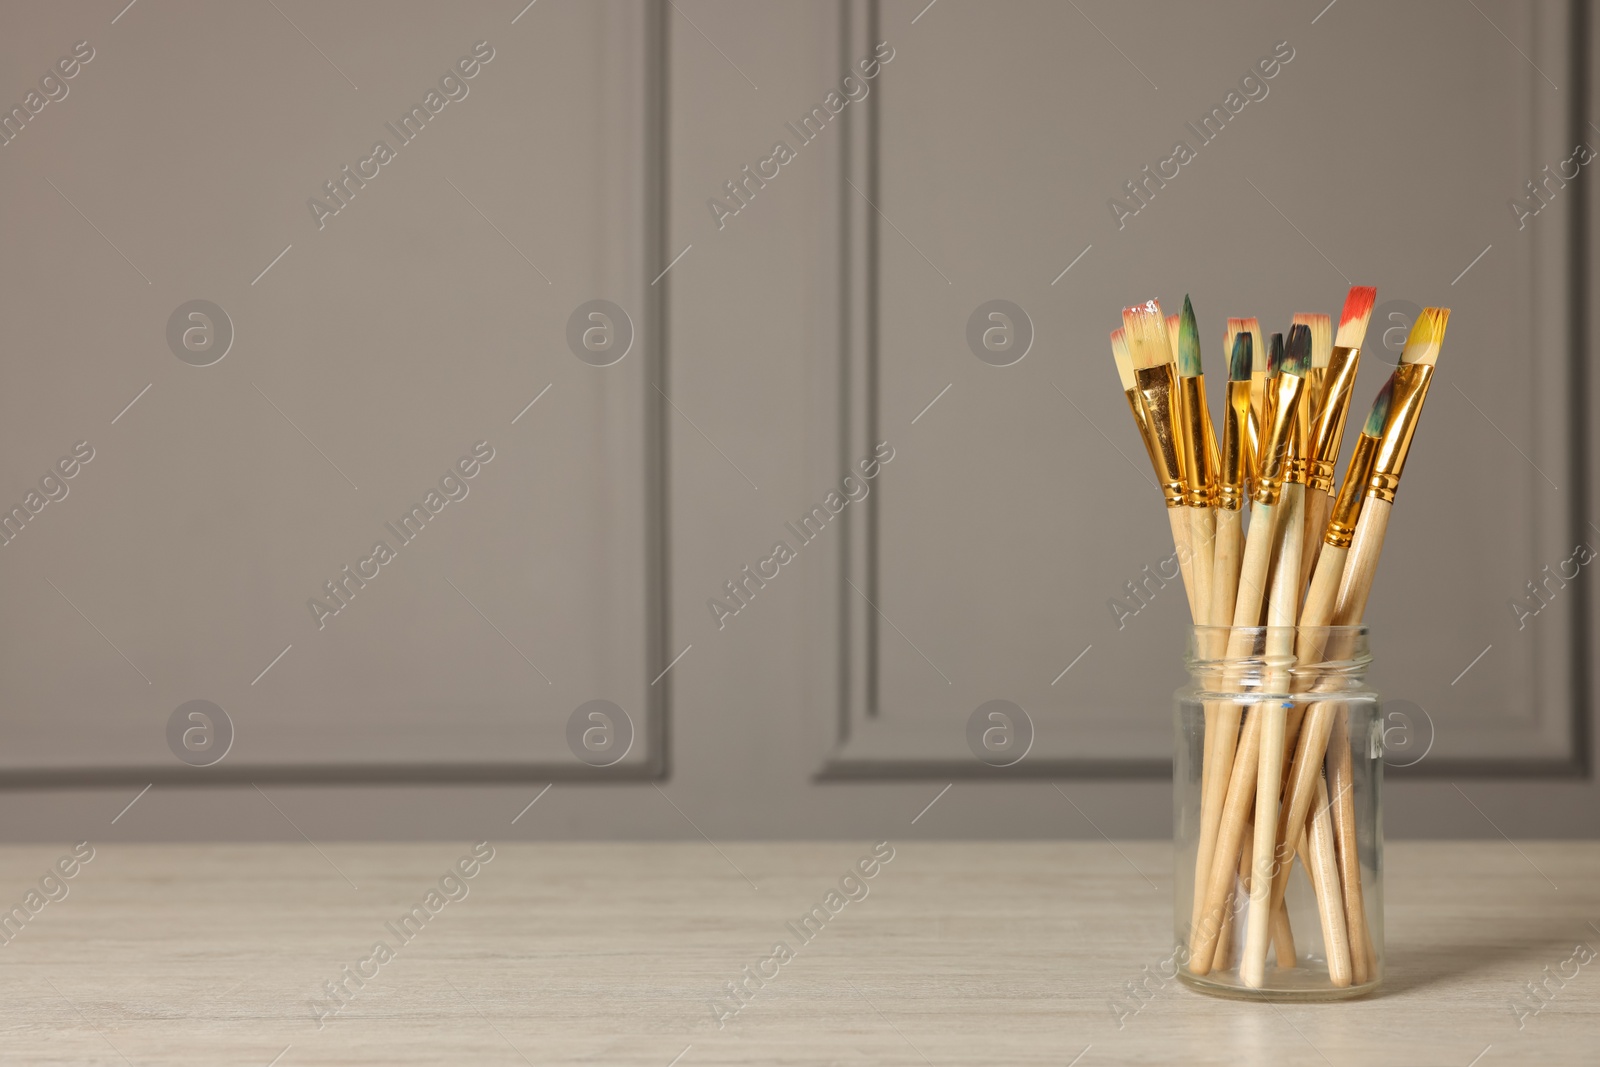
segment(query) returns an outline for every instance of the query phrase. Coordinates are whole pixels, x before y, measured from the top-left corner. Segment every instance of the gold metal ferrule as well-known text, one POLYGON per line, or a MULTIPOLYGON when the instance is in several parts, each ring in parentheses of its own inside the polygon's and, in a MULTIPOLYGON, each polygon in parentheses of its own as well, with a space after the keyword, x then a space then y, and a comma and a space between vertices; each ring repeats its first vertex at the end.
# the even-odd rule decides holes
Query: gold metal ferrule
POLYGON ((1392 503, 1420 415, 1434 368, 1429 364, 1417 363, 1402 364, 1395 370, 1389 410, 1380 444, 1374 456, 1372 471, 1368 479, 1366 495, 1392 503))
MULTIPOLYGON (((1250 380, 1251 390, 1252 436, 1258 454, 1260 440, 1270 423, 1270 400, 1271 392, 1269 375, 1263 370, 1253 370, 1250 380)), ((1264 353, 1258 353, 1256 357, 1264 366, 1265 362, 1264 353)))
POLYGON ((1174 405, 1176 390, 1176 373, 1173 363, 1135 370, 1136 387, 1145 415, 1144 429, 1155 473, 1168 508, 1180 507, 1184 504, 1183 446, 1178 433, 1178 420, 1174 405))
POLYGON ((1186 492, 1185 503, 1191 507, 1201 508, 1212 506, 1218 466, 1217 444, 1207 405, 1203 375, 1187 376, 1178 377, 1183 444, 1184 477, 1186 492))
POLYGON ((1346 478, 1334 503, 1324 535, 1324 544, 1336 548, 1347 548, 1351 543, 1365 499, 1373 461, 1381 439, 1364 433, 1358 436, 1346 474, 1346 478))
POLYGON ((1285 481, 1300 484, 1309 483, 1310 467, 1308 446, 1311 439, 1315 384, 1312 372, 1317 369, 1311 368, 1304 377, 1304 383, 1294 414, 1294 431, 1291 441, 1285 481))
POLYGON ((1132 413, 1142 441, 1145 447, 1154 470, 1157 466, 1156 454, 1148 428, 1148 419, 1136 388, 1130 388, 1125 391, 1125 397, 1132 413))
POLYGON ((1277 505, 1289 467, 1291 442, 1305 384, 1304 377, 1284 372, 1278 376, 1275 388, 1269 397, 1270 424, 1263 436, 1252 497, 1255 502, 1266 505, 1277 505))
POLYGON ((1335 467, 1345 427, 1360 355, 1360 349, 1335 346, 1328 366, 1320 369, 1323 374, 1317 409, 1312 425, 1311 442, 1307 449, 1309 464, 1309 486, 1332 495, 1334 487, 1335 467))
POLYGON ((1254 465, 1254 437, 1249 425, 1252 417, 1251 382, 1246 380, 1229 380, 1226 394, 1227 402, 1223 417, 1223 432, 1217 483, 1216 506, 1222 510, 1237 511, 1242 507, 1246 486, 1246 480, 1254 465))

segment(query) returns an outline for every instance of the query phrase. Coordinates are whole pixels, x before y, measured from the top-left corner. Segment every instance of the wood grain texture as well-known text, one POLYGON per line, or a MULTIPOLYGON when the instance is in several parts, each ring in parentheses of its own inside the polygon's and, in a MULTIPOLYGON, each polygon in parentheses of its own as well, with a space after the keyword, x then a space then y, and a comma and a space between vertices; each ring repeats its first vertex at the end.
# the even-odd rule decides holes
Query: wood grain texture
MULTIPOLYGON (((1031 1065, 1098 1064, 1467 1064, 1492 1045, 1479 1064, 1591 1065, 1600 1021, 1600 964, 1584 966, 1521 1031, 1509 1006, 1519 986, 1561 966, 1578 942, 1600 945, 1600 843, 1471 842, 1391 844, 1388 851, 1386 987, 1372 998, 1340 1005, 1273 1005, 1206 998, 1171 981, 1173 853, 1167 843, 930 843, 895 839, 896 857, 720 1031, 706 1002, 763 957, 871 846, 867 841, 779 844, 709 844, 498 844, 495 859, 320 1032, 305 1004, 319 985, 356 959, 469 848, 466 843, 386 844, 309 844, 180 846, 101 843, 64 900, 49 904, 4 948, 5 1062, 47 1067, 70 1064, 264 1067, 287 1047, 276 1067, 443 1064, 665 1067, 688 1046, 677 1067, 717 1064, 1031 1065)), ((0 901, 18 901, 65 846, 0 847, 0 901)))

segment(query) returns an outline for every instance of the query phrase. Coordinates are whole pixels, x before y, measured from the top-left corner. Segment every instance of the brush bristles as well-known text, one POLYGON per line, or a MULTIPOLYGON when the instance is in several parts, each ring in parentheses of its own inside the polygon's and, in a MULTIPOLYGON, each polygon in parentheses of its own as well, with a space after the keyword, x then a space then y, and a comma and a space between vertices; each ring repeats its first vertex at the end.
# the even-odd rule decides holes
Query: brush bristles
POLYGON ((1235 333, 1232 338, 1229 369, 1229 377, 1231 381, 1248 380, 1251 376, 1253 354, 1251 334, 1247 331, 1235 333))
POLYGON ((1376 287, 1353 286, 1349 291, 1341 316, 1339 328, 1334 343, 1345 348, 1359 348, 1363 342, 1376 298, 1376 287))
POLYGON ((1203 372, 1198 328, 1191 302, 1186 294, 1182 312, 1179 317, 1177 343, 1176 349, 1179 373, 1183 376, 1192 377, 1200 376, 1203 372))
POLYGON ((1429 307, 1425 309, 1411 330, 1401 357, 1401 363, 1436 364, 1450 313, 1448 308, 1429 307))
POLYGON ((1142 304, 1125 308, 1123 312, 1125 335, 1135 370, 1142 370, 1173 362, 1165 320, 1158 302, 1153 299, 1142 304))
POLYGON ((1135 388, 1135 380, 1132 357, 1127 344, 1124 330, 1119 328, 1110 334, 1114 360, 1122 387, 1126 391, 1135 388))
POLYGON ((1290 332, 1286 342, 1283 363, 1283 371, 1303 378, 1311 366, 1311 331, 1305 324, 1299 323, 1291 326, 1290 332))
POLYGON ((1255 373, 1270 373, 1270 350, 1266 343, 1258 319, 1251 317, 1243 320, 1243 328, 1252 336, 1252 348, 1254 363, 1253 369, 1255 373))
POLYGON ((1269 377, 1276 377, 1282 372, 1285 356, 1283 334, 1274 332, 1269 339, 1267 373, 1269 377))
POLYGON ((1333 344, 1333 334, 1331 316, 1324 314, 1307 315, 1311 338, 1311 367, 1326 367, 1330 364, 1333 344))
POLYGON ((1379 437, 1383 434, 1384 425, 1387 420, 1394 384, 1394 379, 1392 374, 1375 399, 1363 430, 1364 434, 1373 437, 1379 437))
POLYGON ((1232 354, 1235 338, 1240 332, 1248 330, 1248 320, 1241 318, 1228 318, 1226 324, 1223 352, 1232 354))
POLYGON ((1179 315, 1166 315, 1166 327, 1170 352, 1176 359, 1179 349, 1179 334, 1180 330, 1179 315))

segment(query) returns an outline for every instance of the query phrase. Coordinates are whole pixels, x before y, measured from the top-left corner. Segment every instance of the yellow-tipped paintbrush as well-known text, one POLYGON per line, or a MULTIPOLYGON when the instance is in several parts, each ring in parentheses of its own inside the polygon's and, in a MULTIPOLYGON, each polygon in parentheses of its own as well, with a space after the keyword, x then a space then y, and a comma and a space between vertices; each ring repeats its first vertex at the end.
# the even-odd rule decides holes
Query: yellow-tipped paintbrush
POLYGON ((1170 521, 1178 560, 1191 610, 1191 617, 1200 618, 1202 610, 1196 598, 1189 516, 1184 509, 1183 457, 1178 406, 1177 375, 1164 318, 1157 300, 1123 309, 1125 337, 1133 364, 1135 385, 1145 416, 1144 429, 1170 521))

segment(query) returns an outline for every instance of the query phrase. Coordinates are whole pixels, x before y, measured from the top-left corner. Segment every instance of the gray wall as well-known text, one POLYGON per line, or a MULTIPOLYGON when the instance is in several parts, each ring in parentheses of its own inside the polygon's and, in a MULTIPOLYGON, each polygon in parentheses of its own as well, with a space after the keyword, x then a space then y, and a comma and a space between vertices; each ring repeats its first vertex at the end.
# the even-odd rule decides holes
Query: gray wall
POLYGON ((0 803, 10 837, 253 838, 852 836, 910 822, 929 836, 1161 836, 1169 831, 1170 691, 1181 682, 1182 593, 1120 618, 1107 602, 1172 548, 1106 353, 1105 334, 1132 299, 1194 297, 1208 345, 1227 315, 1336 311, 1350 282, 1380 287, 1357 407, 1386 374, 1384 334, 1428 303, 1456 309, 1371 608, 1378 686, 1417 741, 1393 755, 1390 834, 1588 836, 1600 831, 1589 718, 1592 605, 1584 572, 1535 616, 1517 617, 1511 598, 1600 531, 1590 526, 1587 168, 1521 219, 1507 202, 1589 142, 1588 11, 1565 4, 1182 5, 913 2, 766 5, 542 2, 536 5, 193 7, 7 10, 0 91, 16 102, 80 40, 94 51, 0 150, 7 336, 0 483, 17 503, 80 440, 95 453, 1 550, 0 803), (733 616, 709 606, 735 579, 877 450, 868 488, 733 616), (1037 731, 1028 759, 999 773, 973 759, 963 738, 970 713, 992 698, 1022 704, 1037 731), (1024 309, 1033 343, 1019 363, 995 367, 968 348, 968 318, 993 298, 1024 309), (232 725, 227 754, 201 768, 174 755, 176 708, 211 701, 232 725), (333 215, 307 206, 381 137, 397 150, 333 215), (1132 216, 1110 202, 1182 138, 1196 154, 1132 216), (1281 60, 1209 144, 1188 130, 1275 49, 1281 60), (177 343, 193 299, 222 307, 233 331, 227 353, 177 343), (769 159, 781 139, 793 152, 740 206, 724 186, 769 159), (435 113, 409 142, 387 129, 433 88, 435 113), (833 93, 856 96, 805 140, 790 129, 833 93), (323 588, 347 565, 369 576, 340 603, 323 588), (416 503, 431 517, 412 541, 388 529, 416 503), (441 85, 478 41, 494 58, 441 85), (580 761, 584 728, 621 741, 580 761), (494 458, 443 480, 482 441, 494 458))

